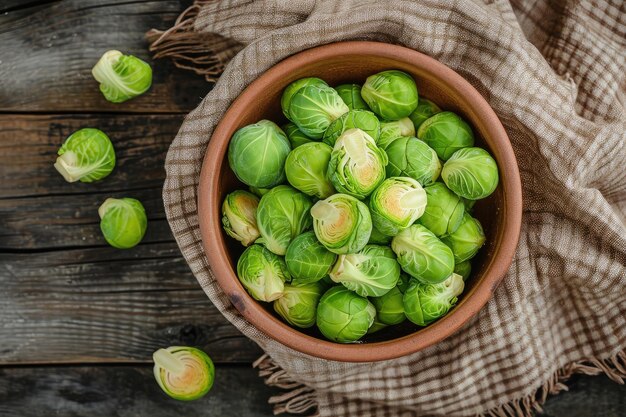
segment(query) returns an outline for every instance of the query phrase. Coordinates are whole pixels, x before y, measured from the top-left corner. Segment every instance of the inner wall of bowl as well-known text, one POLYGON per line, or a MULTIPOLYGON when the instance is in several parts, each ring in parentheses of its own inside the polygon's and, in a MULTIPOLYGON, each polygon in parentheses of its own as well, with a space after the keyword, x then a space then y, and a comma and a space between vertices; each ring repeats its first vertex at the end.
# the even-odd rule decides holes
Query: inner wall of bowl
MULTIPOLYGON (((451 88, 437 79, 435 75, 430 74, 408 64, 391 59, 374 56, 365 57, 361 55, 345 55, 328 61, 318 61, 304 68, 297 69, 267 88, 250 109, 242 114, 237 129, 265 118, 271 120, 282 126, 287 121, 282 113, 280 102, 283 89, 290 83, 300 78, 312 76, 322 78, 332 86, 347 83, 363 84, 368 76, 381 71, 392 69, 399 69, 412 75, 416 81, 420 96, 431 99, 444 110, 452 111, 460 115, 471 124, 476 136, 476 145, 488 149, 493 156, 493 150, 483 139, 484 135, 481 124, 472 111, 465 106, 462 98, 457 96, 451 88)), ((487 239, 486 244, 472 261, 472 273, 466 284, 466 288, 457 306, 473 292, 487 267, 501 237, 499 225, 503 224, 503 214, 504 198, 500 184, 496 191, 489 197, 476 203, 472 214, 482 223, 487 239)), ((401 325, 389 327, 371 335, 364 337, 363 341, 368 342, 386 341, 415 333, 420 328, 407 321, 401 325)), ((220 169, 220 202, 226 194, 237 189, 248 189, 248 187, 237 180, 229 165, 225 154, 220 169)), ((244 249, 237 241, 227 236, 222 230, 222 237, 228 249, 229 259, 233 273, 236 277, 236 262, 244 249)), ((315 327, 299 331, 317 337, 322 337, 315 327)), ((274 312, 270 303, 260 303, 272 314, 278 317, 274 312)), ((214 215, 221 216, 220 212, 214 215)))

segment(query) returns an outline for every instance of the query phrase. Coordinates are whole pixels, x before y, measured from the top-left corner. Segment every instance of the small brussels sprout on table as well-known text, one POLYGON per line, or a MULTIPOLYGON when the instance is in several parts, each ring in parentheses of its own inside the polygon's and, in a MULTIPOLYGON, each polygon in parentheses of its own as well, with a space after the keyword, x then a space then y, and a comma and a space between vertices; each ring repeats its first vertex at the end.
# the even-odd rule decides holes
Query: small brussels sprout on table
POLYGON ((191 401, 201 398, 209 392, 213 385, 215 373, 214 365, 210 357, 202 351, 192 347, 176 346, 157 350, 153 355, 154 366, 153 370, 154 376, 159 386, 168 396, 181 401, 191 401))
POLYGON ((453 112, 446 111, 438 113, 424 121, 420 126, 417 132, 417 137, 422 140, 436 152, 440 159, 444 161, 448 160, 457 150, 468 147, 474 146, 474 135, 472 129, 463 119, 453 112))
POLYGON ((318 140, 322 138, 326 130, 332 122, 344 114, 349 111, 349 109, 335 90, 331 87, 314 85, 310 85, 296 91, 291 98, 289 105, 289 114, 290 118, 306 136, 318 140))
POLYGON ((465 261, 474 257, 478 251, 484 244, 486 239, 480 222, 469 214, 465 213, 459 226, 455 231, 447 236, 442 238, 442 242, 451 248, 455 258, 455 262, 459 263, 465 261))
POLYGON ((65 141, 58 152, 59 156, 54 165, 55 169, 62 175, 67 182, 74 182, 79 181, 88 183, 102 179, 110 174, 115 166, 116 158, 113 146, 107 135, 99 129, 91 128, 83 128, 70 135, 65 141))
POLYGON ((404 72, 396 70, 387 70, 368 77, 362 88, 361 93, 362 97, 369 107, 373 111, 385 120, 397 120, 408 116, 416 109, 418 102, 418 92, 415 82, 411 76, 404 72))
POLYGON ((240 257, 237 264, 237 274, 241 283, 250 295, 256 300, 270 302, 279 298, 283 295, 284 289, 284 282, 291 279, 284 260, 260 245, 254 244, 246 249, 240 257))
POLYGON ((222 224, 224 229, 228 235, 241 242, 244 246, 248 246, 254 242, 260 235, 256 220, 256 213, 259 202, 259 198, 251 193, 243 190, 236 190, 225 197, 222 207, 222 224))
POLYGON ((325 248, 317 239, 314 232, 310 231, 302 234, 293 239, 287 249, 285 259, 287 267, 292 277, 292 283, 299 284, 314 282, 318 281, 327 276, 337 259, 337 255, 325 248))
POLYGON ((404 229, 410 226, 423 214, 427 204, 427 197, 426 193, 417 180, 407 177, 390 177, 383 181, 379 187, 371 194, 369 201, 369 207, 374 227, 383 234, 390 236, 394 236, 404 229))
POLYGON ((439 176, 441 169, 441 164, 435 151, 422 141, 414 137, 403 137, 395 139, 384 149, 388 157, 388 164, 386 167, 386 173, 387 177, 410 177, 418 181, 422 186, 426 186, 435 182, 439 176))
POLYGON ((327 179, 326 174, 331 157, 332 148, 324 143, 316 142, 312 142, 300 146, 292 150, 288 155, 285 164, 285 172, 288 182, 295 188, 307 195, 322 199, 330 196, 336 192, 331 182, 327 179))
POLYGON ((413 122, 407 117, 392 121, 382 121, 380 124, 380 134, 377 142, 377 146, 385 150, 395 139, 402 137, 413 137, 416 133, 413 122))
POLYGON ((299 130, 297 126, 294 123, 290 122, 282 126, 282 129, 285 133, 290 143, 292 150, 304 144, 315 142, 299 130))
POLYGON ((112 246, 121 249, 128 249, 137 245, 143 238, 147 228, 147 219, 144 207, 138 200, 131 198, 123 198, 119 199, 109 198, 98 208, 98 213, 101 219, 100 226, 103 235, 108 243, 112 246))
POLYGON ((464 282, 461 276, 456 274, 451 274, 447 279, 442 282, 435 284, 427 284, 412 279, 409 285, 403 296, 403 305, 406 316, 410 321, 419 326, 426 326, 446 314, 456 304, 458 297, 464 290, 464 282))
POLYGON ((369 108, 361 96, 361 86, 357 84, 343 84, 335 87, 335 89, 344 102, 350 110, 369 110, 369 108))
POLYGON ((409 117, 413 124, 415 129, 419 129, 422 123, 429 118, 442 111, 436 104, 431 101, 420 96, 418 101, 418 105, 416 109, 409 116, 409 117))
POLYGON ((368 330, 374 322, 376 315, 376 311, 374 305, 367 298, 362 297, 342 286, 335 286, 328 290, 321 298, 317 308, 317 326, 324 336, 330 340, 341 343, 351 343, 357 341, 366 334, 368 330))
POLYGON ((294 94, 299 90, 305 87, 310 86, 320 86, 327 87, 328 85, 325 81, 319 78, 315 77, 307 77, 295 81, 288 85, 285 89, 281 98, 281 108, 283 113, 287 119, 292 120, 289 111, 291 100, 294 94))
POLYGON ((460 198, 446 187, 442 182, 437 182, 424 188, 427 195, 427 204, 424 213, 419 219, 419 223, 426 227, 438 237, 446 236, 456 231, 460 225, 465 211, 463 203, 460 198))
POLYGON ((365 110, 351 110, 340 117, 331 123, 325 132, 323 138, 323 142, 331 146, 334 146, 338 138, 347 130, 356 128, 360 129, 369 135, 377 143, 380 132, 380 122, 373 112, 365 110))
POLYGON ((285 284, 282 296, 274 301, 273 305, 274 309, 285 321, 294 326, 302 328, 308 328, 315 325, 317 313, 317 306, 323 292, 324 286, 322 282, 314 282, 302 284, 285 284))
POLYGON ((486 198, 494 192, 499 182, 498 168, 496 163, 489 153, 482 148, 474 147, 462 149, 454 153, 446 162, 442 170, 442 179, 451 190, 460 196, 470 200, 476 200, 486 198))
POLYGON ((92 70, 92 75, 100 84, 100 90, 107 100, 114 103, 121 103, 144 93, 150 88, 152 81, 152 69, 147 63, 138 58, 131 55, 125 55, 116 50, 111 50, 104 53, 92 70))

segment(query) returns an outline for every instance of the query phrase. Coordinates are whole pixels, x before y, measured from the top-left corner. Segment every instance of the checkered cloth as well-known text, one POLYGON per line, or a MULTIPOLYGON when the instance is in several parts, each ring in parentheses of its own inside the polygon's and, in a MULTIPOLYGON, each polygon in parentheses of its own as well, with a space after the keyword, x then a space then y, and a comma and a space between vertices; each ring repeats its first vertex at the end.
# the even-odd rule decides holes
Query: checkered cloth
POLYGON ((321 416, 529 416, 549 395, 565 388, 562 382, 573 373, 605 373, 620 384, 626 376, 626 111, 626 5, 623 1, 457 0, 388 1, 368 0, 317 1, 291 0, 233 1, 200 1, 182 15, 173 28, 165 32, 151 31, 148 35, 157 56, 171 56, 179 66, 190 68, 213 79, 223 71, 213 90, 185 120, 168 153, 163 196, 168 219, 183 254, 205 292, 227 319, 268 353, 257 364, 270 384, 290 389, 281 397, 272 399, 277 411, 316 412, 321 416), (375 40, 403 45, 429 55, 460 73, 488 100, 507 130, 520 167, 524 200, 523 225, 515 259, 491 301, 461 331, 433 347, 405 357, 380 363, 356 364, 319 360, 294 351, 261 333, 242 318, 216 283, 202 248, 196 206, 199 173, 209 137, 228 106, 248 84, 277 62, 304 49, 342 40, 375 40))

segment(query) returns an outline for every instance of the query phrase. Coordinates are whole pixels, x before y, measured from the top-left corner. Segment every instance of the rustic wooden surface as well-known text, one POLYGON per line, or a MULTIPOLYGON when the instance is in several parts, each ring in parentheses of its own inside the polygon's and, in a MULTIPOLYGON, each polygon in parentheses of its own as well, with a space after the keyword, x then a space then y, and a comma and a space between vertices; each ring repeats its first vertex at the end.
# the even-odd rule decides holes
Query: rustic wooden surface
MULTIPOLYGON (((211 86, 198 76, 174 68, 168 61, 151 62, 143 35, 150 27, 167 28, 190 1, 100 0, 1 0, 0 5, 0 416, 170 416, 174 415, 239 416, 271 416, 266 400, 272 393, 248 366, 262 352, 223 318, 201 290, 181 256, 165 220, 161 197, 164 155, 186 112, 196 106, 211 86), (156 348, 176 344, 196 345, 207 351, 217 363, 216 384, 208 397, 195 403, 179 403, 164 396, 151 378, 150 355, 156 348), (67 184, 52 166, 58 147, 72 131, 86 126, 101 128, 112 138, 119 162, 110 178, 94 184, 67 184), (101 95, 89 71, 102 52, 113 47, 149 60, 154 70, 154 85, 148 94, 124 104, 109 104, 101 95), (131 196, 140 199, 148 210, 149 226, 144 242, 132 250, 120 251, 107 246, 100 235, 97 207, 107 197, 131 196)), ((548 400, 544 415, 552 417, 613 417, 626 415, 626 390, 603 377, 575 377, 570 391, 548 400)))

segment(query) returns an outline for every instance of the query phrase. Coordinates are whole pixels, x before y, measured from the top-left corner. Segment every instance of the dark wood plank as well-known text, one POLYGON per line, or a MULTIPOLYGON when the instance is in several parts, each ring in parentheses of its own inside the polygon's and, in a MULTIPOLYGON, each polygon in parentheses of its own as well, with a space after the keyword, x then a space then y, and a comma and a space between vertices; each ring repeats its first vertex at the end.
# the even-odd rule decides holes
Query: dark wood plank
POLYGON ((151 61, 144 35, 151 28, 167 29, 172 25, 178 15, 190 2, 173 0, 65 0, 61 2, 41 3, 32 7, 20 8, 18 2, 13 1, 5 8, 11 11, 0 14, 0 111, 45 112, 76 111, 80 112, 99 111, 124 112, 186 112, 194 108, 212 87, 204 79, 190 72, 177 69, 167 60, 151 61), (119 49, 148 61, 153 67, 153 85, 150 91, 142 96, 121 104, 110 103, 105 100, 91 74, 91 69, 103 53, 111 49, 119 49))
POLYGON ((272 416, 272 410, 267 400, 275 391, 264 385, 262 381, 250 367, 217 366, 214 386, 205 398, 191 402, 182 402, 171 399, 162 392, 154 380, 150 366, 113 366, 109 367, 54 367, 32 368, 0 368, 0 416, 41 417, 55 416, 72 417, 135 417, 140 416, 161 417, 184 416, 255 417, 272 416))

